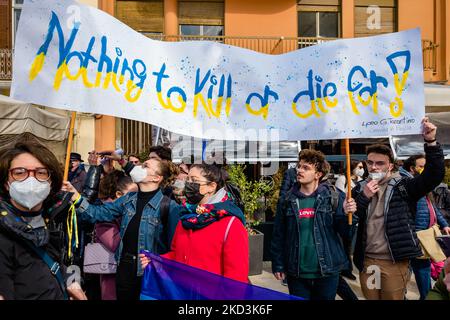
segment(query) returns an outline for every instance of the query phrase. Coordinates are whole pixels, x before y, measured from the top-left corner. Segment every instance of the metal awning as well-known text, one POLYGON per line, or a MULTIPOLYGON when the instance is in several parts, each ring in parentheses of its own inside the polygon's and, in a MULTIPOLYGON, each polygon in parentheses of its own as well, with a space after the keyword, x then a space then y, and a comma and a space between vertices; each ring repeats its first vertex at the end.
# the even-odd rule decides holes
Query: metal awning
MULTIPOLYGON (((434 124, 438 127, 437 134, 437 139, 443 148, 446 159, 450 159, 450 85, 425 84, 424 88, 425 92, 426 108, 426 114, 434 124)), ((402 160, 407 158, 412 155, 416 154, 423 153, 423 139, 421 135, 407 135, 403 136, 396 136, 390 137, 390 144, 396 158, 402 160)))
MULTIPOLYGON (((423 139, 421 135, 405 135, 403 136, 394 136, 390 138, 390 143, 396 159, 402 160, 407 158, 412 155, 423 153, 423 139)), ((438 112, 434 113, 428 113, 426 114, 437 127, 437 140, 441 145, 444 151, 445 158, 450 160, 450 112, 438 112)))
POLYGON ((40 108, 33 104, 15 100, 7 96, 0 95, 0 135, 15 135, 27 132, 31 133, 37 137, 51 141, 63 141, 67 138, 70 120, 69 118, 40 108))
POLYGON ((245 162, 254 163, 260 162, 265 163, 273 161, 277 162, 284 161, 297 161, 299 152, 301 149, 300 141, 282 141, 274 143, 267 142, 245 141, 204 140, 187 136, 182 136, 169 133, 170 146, 172 149, 172 157, 174 162, 188 161, 191 155, 194 155, 192 160, 197 161, 203 159, 211 159, 211 158, 224 155, 228 163, 243 163, 245 162))

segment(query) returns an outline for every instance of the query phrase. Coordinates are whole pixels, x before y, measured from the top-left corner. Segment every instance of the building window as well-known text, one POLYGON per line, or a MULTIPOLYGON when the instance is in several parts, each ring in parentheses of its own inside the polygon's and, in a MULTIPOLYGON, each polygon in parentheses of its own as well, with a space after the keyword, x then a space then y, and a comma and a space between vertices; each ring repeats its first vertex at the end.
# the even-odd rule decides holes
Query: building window
POLYGON ((300 11, 298 14, 298 33, 299 37, 326 37, 337 38, 339 35, 339 14, 338 12, 300 11))
POLYGON ((150 124, 142 122, 126 119, 120 119, 120 144, 122 148, 126 154, 139 154, 147 150, 152 144, 152 127, 150 124))
POLYGON ((329 0, 325 1, 313 0, 299 0, 297 8, 298 12, 298 37, 302 38, 298 41, 298 47, 299 49, 320 43, 328 39, 339 38, 341 33, 340 23, 341 15, 341 8, 339 0, 329 0))
POLYGON ((211 25, 180 25, 180 35, 185 36, 222 36, 223 34, 223 26, 211 25))
POLYGON ((115 0, 115 17, 135 30, 148 36, 158 39, 157 35, 163 33, 164 27, 164 4, 163 0, 115 0))
POLYGON ((396 32, 397 30, 397 0, 355 0, 355 37, 361 37, 396 32))
POLYGON ((12 22, 13 38, 12 36, 13 41, 13 45, 14 47, 15 35, 16 35, 19 22, 20 16, 22 9, 24 0, 13 0, 12 3, 12 22))
MULTIPOLYGON (((207 35, 218 36, 218 30, 210 27, 215 26, 221 27, 223 33, 224 17, 224 0, 178 0, 178 22, 180 26, 191 25, 202 26, 206 27, 202 35, 207 35)), ((196 35, 200 35, 197 32, 196 35)))

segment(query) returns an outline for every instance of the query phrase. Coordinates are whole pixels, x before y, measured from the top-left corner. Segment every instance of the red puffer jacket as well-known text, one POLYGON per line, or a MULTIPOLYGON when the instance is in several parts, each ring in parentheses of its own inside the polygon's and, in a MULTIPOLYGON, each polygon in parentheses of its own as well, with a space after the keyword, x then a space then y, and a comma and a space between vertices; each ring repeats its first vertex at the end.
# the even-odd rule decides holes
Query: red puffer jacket
POLYGON ((233 217, 225 217, 201 229, 196 230, 184 229, 181 222, 178 223, 171 246, 171 251, 162 256, 167 258, 201 269, 243 282, 248 282, 249 260, 248 234, 242 222, 237 218, 233 219, 227 235, 226 241, 224 242, 226 230, 232 218, 233 217))

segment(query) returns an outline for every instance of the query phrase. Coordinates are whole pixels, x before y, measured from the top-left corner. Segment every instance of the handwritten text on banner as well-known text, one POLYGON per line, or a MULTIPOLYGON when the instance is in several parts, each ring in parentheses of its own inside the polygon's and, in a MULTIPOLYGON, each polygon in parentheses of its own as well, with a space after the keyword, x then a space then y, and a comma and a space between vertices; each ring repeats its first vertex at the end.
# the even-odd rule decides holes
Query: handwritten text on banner
MULTIPOLYGON (((280 55, 268 55, 219 43, 203 41, 183 42, 164 42, 148 39, 102 11, 70 1, 39 0, 25 2, 16 39, 13 74, 12 97, 22 100, 53 107, 76 111, 104 114, 147 122, 177 133, 209 139, 238 140, 247 139, 242 129, 263 132, 277 129, 281 140, 299 140, 353 138, 419 133, 421 119, 424 115, 424 103, 421 37, 418 29, 367 38, 337 40, 280 55)), ((271 140, 270 134, 258 134, 257 140, 271 140)))

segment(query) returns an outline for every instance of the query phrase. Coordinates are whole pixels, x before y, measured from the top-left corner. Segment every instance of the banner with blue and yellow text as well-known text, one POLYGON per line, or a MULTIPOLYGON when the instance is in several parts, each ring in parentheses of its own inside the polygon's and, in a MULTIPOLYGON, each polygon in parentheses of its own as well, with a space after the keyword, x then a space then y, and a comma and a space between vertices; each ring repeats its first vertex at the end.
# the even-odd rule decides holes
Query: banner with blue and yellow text
POLYGON ((13 70, 12 96, 16 99, 61 109, 109 115, 146 122, 176 133, 208 139, 235 140, 306 140, 352 138, 412 134, 420 132, 420 121, 424 114, 424 97, 421 37, 419 29, 365 38, 336 40, 280 55, 270 55, 219 43, 205 41, 167 42, 152 40, 140 34, 104 12, 72 1, 36 0, 25 0, 16 37, 13 70))

